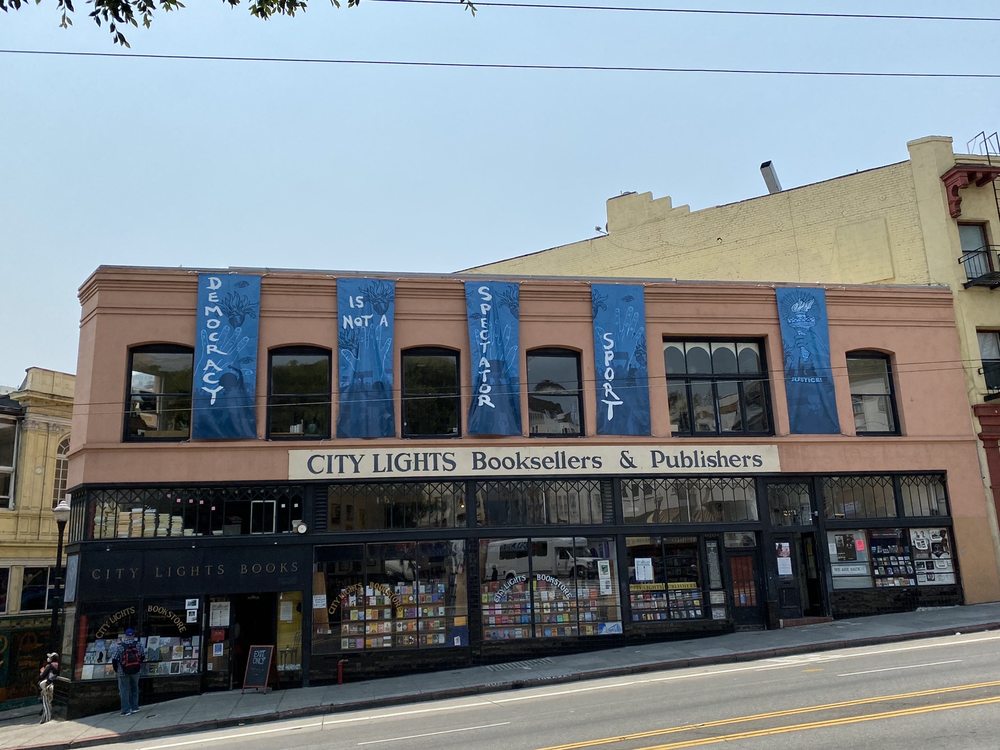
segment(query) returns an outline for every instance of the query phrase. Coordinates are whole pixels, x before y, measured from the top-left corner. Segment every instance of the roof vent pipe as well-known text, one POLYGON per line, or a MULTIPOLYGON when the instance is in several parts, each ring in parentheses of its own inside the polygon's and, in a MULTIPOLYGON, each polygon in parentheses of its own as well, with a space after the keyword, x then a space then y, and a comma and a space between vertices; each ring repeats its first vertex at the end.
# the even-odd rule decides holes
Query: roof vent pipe
POLYGON ((782 189, 773 165, 771 161, 765 161, 759 167, 768 190, 770 194, 781 192, 782 189))

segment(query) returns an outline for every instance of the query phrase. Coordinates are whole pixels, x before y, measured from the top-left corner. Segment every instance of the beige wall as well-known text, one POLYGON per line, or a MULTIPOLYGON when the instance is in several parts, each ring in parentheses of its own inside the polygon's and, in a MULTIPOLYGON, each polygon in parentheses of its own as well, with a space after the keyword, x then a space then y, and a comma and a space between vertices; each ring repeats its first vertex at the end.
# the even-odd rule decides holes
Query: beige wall
POLYGON ((57 529, 52 513, 58 446, 69 435, 74 391, 74 379, 72 375, 39 368, 29 368, 20 388, 9 395, 25 407, 25 417, 20 423, 13 506, 9 509, 0 509, 0 567, 11 568, 7 615, 19 612, 22 571, 27 566, 51 566, 55 564, 57 529))
MULTIPOLYGON (((782 353, 773 286, 764 284, 649 283, 645 285, 653 437, 612 439, 595 435, 593 344, 589 284, 582 280, 523 280, 521 284, 521 349, 558 345, 580 350, 586 391, 586 437, 567 441, 597 444, 682 442, 670 436, 661 343, 665 336, 723 336, 764 339, 771 381, 775 437, 732 439, 724 442, 777 444, 783 472, 830 472, 936 470, 947 471, 968 601, 1000 599, 1000 582, 989 533, 976 452, 977 440, 965 404, 966 394, 961 371, 924 367, 929 349, 946 359, 958 358, 951 294, 943 288, 836 287, 827 290, 831 338, 842 436, 790 436, 782 377, 782 353), (884 351, 893 355, 903 436, 896 438, 855 437, 844 353, 861 348, 884 351), (931 403, 950 404, 951 408, 929 409, 931 403)), ((196 278, 185 271, 99 268, 80 293, 84 304, 78 400, 73 426, 76 441, 69 483, 233 481, 286 480, 288 448, 308 447, 309 443, 273 443, 265 440, 213 443, 142 444, 121 442, 128 347, 158 341, 194 345, 196 278)), ((336 349, 336 279, 319 273, 269 273, 263 277, 257 388, 259 437, 264 435, 267 351, 274 346, 309 344, 336 349)), ((447 346, 462 352, 463 420, 471 383, 463 285, 458 277, 399 278, 396 289, 396 369, 399 373, 399 351, 412 346, 447 346)), ((462 444, 524 444, 528 437, 498 439, 466 438, 462 444)), ((334 441, 337 446, 398 446, 399 440, 334 441)), ((441 445, 448 441, 421 441, 421 445, 441 445)), ((522 410, 527 413, 527 395, 522 393, 522 410)))

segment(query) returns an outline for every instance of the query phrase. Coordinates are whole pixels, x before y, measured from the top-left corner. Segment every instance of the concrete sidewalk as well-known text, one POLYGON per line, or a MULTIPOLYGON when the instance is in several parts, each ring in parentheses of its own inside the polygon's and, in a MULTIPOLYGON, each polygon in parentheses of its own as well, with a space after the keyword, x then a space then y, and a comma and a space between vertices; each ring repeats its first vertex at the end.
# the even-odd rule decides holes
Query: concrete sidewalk
POLYGON ((72 721, 56 721, 39 726, 37 707, 27 715, 0 716, 0 749, 74 748, 172 735, 187 732, 420 701, 657 670, 728 663, 922 638, 1000 629, 1000 603, 996 603, 866 617, 780 630, 744 632, 697 639, 632 646, 518 662, 419 674, 347 684, 259 693, 218 692, 145 706, 135 715, 123 717, 116 711, 72 721))

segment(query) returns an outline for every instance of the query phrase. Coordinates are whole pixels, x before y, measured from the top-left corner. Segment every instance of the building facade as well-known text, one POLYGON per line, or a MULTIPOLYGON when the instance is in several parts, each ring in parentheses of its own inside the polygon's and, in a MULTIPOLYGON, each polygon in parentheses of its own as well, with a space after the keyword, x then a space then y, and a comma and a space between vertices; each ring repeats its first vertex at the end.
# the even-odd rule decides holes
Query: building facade
POLYGON ((51 511, 66 491, 74 379, 72 375, 34 367, 28 369, 21 386, 0 397, 0 710, 37 700, 37 674, 46 654, 52 647, 50 640, 51 612, 56 585, 55 568, 57 527, 51 511))
POLYGON ((63 651, 71 681, 65 699, 71 716, 114 704, 116 692, 107 662, 110 645, 125 627, 137 627, 146 651, 145 700, 243 685, 251 645, 273 645, 272 683, 292 685, 369 677, 743 628, 779 627, 803 620, 995 600, 1000 589, 961 371, 925 367, 928 347, 950 360, 959 356, 951 293, 943 288, 841 286, 834 288, 659 281, 352 275, 326 273, 101 267, 81 286, 82 321, 70 481, 72 497, 63 651), (872 392, 868 382, 881 374, 894 384, 889 393, 872 392), (854 418, 859 398, 867 423, 854 418))
POLYGON ((951 137, 928 137, 908 142, 909 160, 730 204, 692 211, 686 206, 673 207, 670 196, 654 200, 650 193, 629 193, 607 201, 607 235, 477 267, 469 272, 582 276, 632 276, 862 284, 941 284, 953 290, 961 357, 949 361, 930 351, 926 360, 962 371, 977 433, 981 437, 980 457, 995 544, 1000 544, 995 520, 1000 503, 1000 346, 1000 309, 992 292, 1000 287, 1000 224, 997 180, 1000 176, 1000 141, 995 133, 970 143, 982 154, 954 153, 951 137))

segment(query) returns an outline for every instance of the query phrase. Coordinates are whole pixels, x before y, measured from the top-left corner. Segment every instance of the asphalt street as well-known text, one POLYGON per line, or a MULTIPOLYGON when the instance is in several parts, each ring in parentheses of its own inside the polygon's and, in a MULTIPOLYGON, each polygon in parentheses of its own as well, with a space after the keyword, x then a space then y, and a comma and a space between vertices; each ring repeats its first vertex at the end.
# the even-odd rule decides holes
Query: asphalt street
POLYGON ((410 750, 467 750, 471 748, 499 748, 503 750, 569 750, 595 748, 672 750, 691 747, 761 748, 788 750, 860 747, 890 750, 918 747, 971 750, 997 750, 1000 738, 1000 634, 988 632, 694 669, 676 670, 410 705, 388 709, 347 713, 111 745, 117 749, 167 750, 173 748, 209 748, 213 750, 395 748, 410 750))

